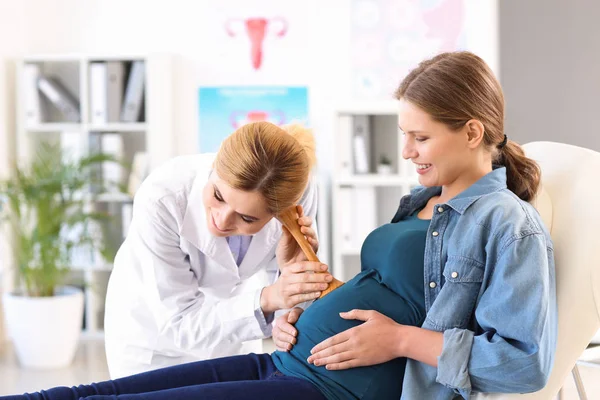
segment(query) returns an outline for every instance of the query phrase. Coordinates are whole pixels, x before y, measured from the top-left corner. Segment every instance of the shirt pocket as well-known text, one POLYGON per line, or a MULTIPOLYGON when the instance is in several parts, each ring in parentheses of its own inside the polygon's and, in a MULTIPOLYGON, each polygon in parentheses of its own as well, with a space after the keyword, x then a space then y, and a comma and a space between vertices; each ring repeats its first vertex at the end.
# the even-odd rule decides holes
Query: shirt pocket
POLYGON ((456 328, 466 328, 473 314, 482 283, 484 274, 484 265, 470 258, 459 256, 449 256, 443 271, 445 282, 429 313, 439 328, 447 329, 456 328))

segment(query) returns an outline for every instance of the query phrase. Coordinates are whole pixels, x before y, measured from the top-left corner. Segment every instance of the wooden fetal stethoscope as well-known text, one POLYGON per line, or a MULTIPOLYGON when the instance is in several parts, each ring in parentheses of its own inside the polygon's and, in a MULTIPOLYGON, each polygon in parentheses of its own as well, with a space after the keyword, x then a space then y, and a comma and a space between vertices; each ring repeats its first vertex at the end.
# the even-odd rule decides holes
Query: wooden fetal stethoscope
MULTIPOLYGON (((277 215, 277 218, 290 232, 299 245, 309 261, 313 261, 320 262, 312 247, 300 229, 300 226, 297 222, 298 218, 297 207, 293 206, 288 208, 277 215)), ((321 292, 320 299, 337 288, 343 285, 344 283, 334 278, 331 283, 330 281, 328 288, 321 292)))

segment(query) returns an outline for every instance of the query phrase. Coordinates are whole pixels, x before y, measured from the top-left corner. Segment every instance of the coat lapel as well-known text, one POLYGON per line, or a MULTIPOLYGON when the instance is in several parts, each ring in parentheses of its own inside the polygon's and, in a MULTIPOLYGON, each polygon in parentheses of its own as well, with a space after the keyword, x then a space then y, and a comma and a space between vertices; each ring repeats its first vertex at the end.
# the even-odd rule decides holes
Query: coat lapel
POLYGON ((281 224, 274 218, 266 224, 258 233, 254 235, 247 252, 239 268, 241 278, 246 278, 254 274, 264 264, 261 264, 265 259, 269 253, 273 252, 281 236, 281 224))

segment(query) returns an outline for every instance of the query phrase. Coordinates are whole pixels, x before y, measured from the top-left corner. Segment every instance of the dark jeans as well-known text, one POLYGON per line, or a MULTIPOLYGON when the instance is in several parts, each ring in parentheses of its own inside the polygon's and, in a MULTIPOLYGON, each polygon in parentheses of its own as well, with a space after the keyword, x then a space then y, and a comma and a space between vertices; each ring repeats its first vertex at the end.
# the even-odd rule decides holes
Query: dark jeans
POLYGON ((36 393, 13 396, 0 397, 0 400, 76 400, 80 399, 93 400, 190 400, 213 399, 273 399, 324 400, 325 398, 318 389, 306 380, 283 375, 275 367, 269 354, 250 354, 203 361, 170 367, 139 374, 115 380, 69 388, 59 387, 36 393))

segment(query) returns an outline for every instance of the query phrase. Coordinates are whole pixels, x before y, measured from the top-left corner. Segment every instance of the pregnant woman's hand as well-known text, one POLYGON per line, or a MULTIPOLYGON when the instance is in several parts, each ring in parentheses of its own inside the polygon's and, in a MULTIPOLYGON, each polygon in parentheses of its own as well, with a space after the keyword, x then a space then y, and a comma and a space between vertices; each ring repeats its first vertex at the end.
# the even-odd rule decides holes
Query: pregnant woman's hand
POLYGON ((275 322, 272 333, 273 340, 277 350, 286 352, 292 349, 293 345, 296 343, 297 329, 293 326, 298 320, 304 309, 297 307, 278 317, 275 322))
POLYGON ((399 356, 398 351, 400 340, 400 332, 403 326, 377 311, 368 310, 354 310, 339 314, 342 318, 350 320, 361 320, 366 322, 360 325, 349 329, 321 342, 311 350, 311 355, 307 361, 317 366, 325 366, 329 370, 339 370, 384 363, 399 356))

